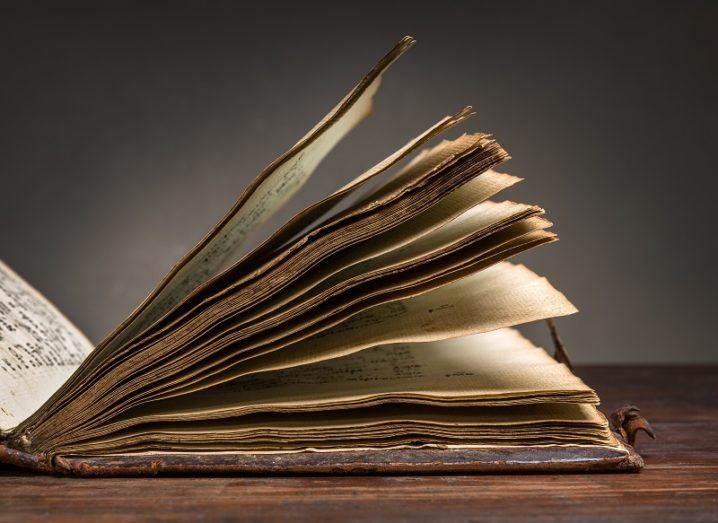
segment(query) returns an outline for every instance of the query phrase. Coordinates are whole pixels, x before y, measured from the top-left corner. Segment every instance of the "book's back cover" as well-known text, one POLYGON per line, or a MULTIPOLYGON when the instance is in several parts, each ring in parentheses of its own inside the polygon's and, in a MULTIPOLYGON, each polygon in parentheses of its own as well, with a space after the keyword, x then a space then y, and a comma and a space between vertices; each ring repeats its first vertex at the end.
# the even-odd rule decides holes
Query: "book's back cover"
POLYGON ((207 475, 234 474, 238 475, 395 474, 565 472, 591 472, 636 471, 643 467, 643 460, 630 446, 617 442, 617 446, 469 446, 442 448, 433 447, 272 453, 156 453, 96 456, 56 456, 51 463, 0 445, 0 461, 49 473, 90 477, 176 475, 207 475))

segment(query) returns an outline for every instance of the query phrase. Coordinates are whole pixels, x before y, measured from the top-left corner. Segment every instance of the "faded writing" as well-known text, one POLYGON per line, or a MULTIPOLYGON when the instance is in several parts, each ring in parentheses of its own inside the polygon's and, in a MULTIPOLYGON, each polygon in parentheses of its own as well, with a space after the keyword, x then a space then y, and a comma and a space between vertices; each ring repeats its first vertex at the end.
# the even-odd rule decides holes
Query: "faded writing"
POLYGON ((0 261, 0 428, 5 429, 15 424, 34 411, 59 387, 80 364, 92 349, 90 342, 52 305, 0 261))

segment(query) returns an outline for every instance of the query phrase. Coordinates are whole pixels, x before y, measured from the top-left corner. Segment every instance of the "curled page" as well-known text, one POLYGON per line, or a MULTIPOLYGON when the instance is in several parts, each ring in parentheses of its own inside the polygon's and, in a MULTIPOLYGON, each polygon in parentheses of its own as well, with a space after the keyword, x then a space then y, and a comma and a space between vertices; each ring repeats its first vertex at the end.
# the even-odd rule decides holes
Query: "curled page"
POLYGON ((289 351, 275 351, 249 361, 244 367, 242 374, 280 369, 317 362, 349 354, 378 345, 401 342, 426 342, 470 335, 547 318, 576 313, 575 307, 544 278, 538 276, 523 266, 502 262, 481 272, 418 296, 379 305, 365 310, 322 333, 294 344, 289 351))
POLYGON ((308 133, 288 151, 275 160, 252 182, 225 216, 193 249, 178 262, 140 306, 102 343, 99 347, 115 347, 128 340, 161 317, 197 287, 217 272, 225 262, 242 244, 248 235, 273 215, 308 179, 323 159, 343 137, 371 112, 372 99, 380 84, 382 73, 405 51, 415 42, 413 38, 405 37, 385 56, 347 96, 308 133))
POLYGON ((575 313, 575 307, 544 278, 538 276, 523 266, 506 263, 500 263, 475 274, 417 296, 385 303, 369 308, 322 332, 288 346, 288 350, 275 350, 247 360, 233 367, 227 365, 224 371, 182 390, 182 394, 208 388, 241 376, 319 362, 343 356, 379 345, 402 342, 428 342, 486 332, 505 327, 575 313))

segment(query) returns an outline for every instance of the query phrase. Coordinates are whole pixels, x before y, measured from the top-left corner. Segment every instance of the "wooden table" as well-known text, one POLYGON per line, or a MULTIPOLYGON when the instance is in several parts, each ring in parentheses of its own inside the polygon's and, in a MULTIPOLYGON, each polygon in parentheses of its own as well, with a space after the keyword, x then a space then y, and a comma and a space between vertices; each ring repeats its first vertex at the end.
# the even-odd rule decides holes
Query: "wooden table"
POLYGON ((598 390, 606 412, 626 402, 636 403, 651 422, 659 439, 652 441, 640 433, 637 447, 647 461, 646 469, 639 474, 480 476, 319 477, 245 478, 237 477, 191 478, 103 479, 96 480, 48 477, 0 467, 0 521, 62 521, 215 520, 362 521, 549 521, 678 521, 718 521, 718 367, 671 367, 582 367, 577 373, 598 390))

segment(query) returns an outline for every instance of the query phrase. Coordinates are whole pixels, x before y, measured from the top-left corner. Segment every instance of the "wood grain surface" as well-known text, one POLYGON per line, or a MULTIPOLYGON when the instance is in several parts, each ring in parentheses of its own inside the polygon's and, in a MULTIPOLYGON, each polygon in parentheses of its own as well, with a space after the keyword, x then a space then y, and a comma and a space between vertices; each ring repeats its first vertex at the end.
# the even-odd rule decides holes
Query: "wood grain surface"
POLYGON ((656 430, 658 438, 655 442, 640 434, 636 446, 646 460, 646 468, 639 474, 498 475, 302 477, 232 477, 104 479, 59 478, 28 473, 8 467, 0 468, 0 521, 140 521, 144 520, 259 521, 500 521, 621 521, 718 521, 718 367, 582 367, 576 372, 596 388, 603 401, 603 410, 609 411, 627 402, 637 404, 656 430))

